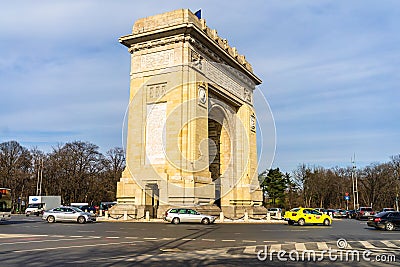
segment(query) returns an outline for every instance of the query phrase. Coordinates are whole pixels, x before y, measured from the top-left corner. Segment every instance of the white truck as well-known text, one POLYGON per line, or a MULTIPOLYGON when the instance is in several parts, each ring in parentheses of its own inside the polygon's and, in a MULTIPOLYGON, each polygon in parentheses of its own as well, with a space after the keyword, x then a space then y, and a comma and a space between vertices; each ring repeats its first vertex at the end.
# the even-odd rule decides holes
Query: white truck
POLYGON ((37 216, 42 215, 43 211, 55 208, 61 205, 61 196, 29 196, 29 200, 27 209, 25 210, 25 214, 26 216, 33 215, 33 214, 37 216))

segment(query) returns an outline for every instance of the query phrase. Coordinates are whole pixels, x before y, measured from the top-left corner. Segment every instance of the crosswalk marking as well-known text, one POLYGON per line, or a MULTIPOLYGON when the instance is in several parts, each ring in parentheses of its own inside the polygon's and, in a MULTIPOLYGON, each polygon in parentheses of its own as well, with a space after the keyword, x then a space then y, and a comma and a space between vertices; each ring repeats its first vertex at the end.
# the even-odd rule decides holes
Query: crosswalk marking
POLYGON ((304 243, 297 243, 296 242, 295 247, 297 251, 302 251, 307 250, 304 243))
POLYGON ((376 247, 367 241, 359 241, 365 248, 370 249, 376 249, 376 247))
POLYGON ((246 254, 255 254, 256 252, 256 246, 248 246, 244 249, 243 253, 246 254))
POLYGON ((321 250, 328 250, 329 249, 326 243, 324 242, 317 242, 318 249, 321 250))
POLYGON ((395 248, 400 248, 398 246, 393 243, 389 241, 383 240, 385 241, 379 241, 381 242, 388 247, 395 248))
POLYGON ((280 244, 275 244, 271 245, 270 249, 272 252, 272 250, 276 251, 280 251, 282 249, 282 245, 280 244))

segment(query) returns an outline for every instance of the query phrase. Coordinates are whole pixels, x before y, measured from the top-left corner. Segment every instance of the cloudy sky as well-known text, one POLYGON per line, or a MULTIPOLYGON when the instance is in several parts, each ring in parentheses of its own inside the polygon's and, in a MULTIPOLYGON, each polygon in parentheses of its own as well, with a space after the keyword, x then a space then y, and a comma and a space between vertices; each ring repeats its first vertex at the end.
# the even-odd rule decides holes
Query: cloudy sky
MULTIPOLYGON (((0 142, 15 140, 28 148, 37 147, 47 152, 55 145, 77 140, 88 141, 98 145, 103 153, 113 147, 122 145, 122 125, 129 94, 129 54, 126 48, 117 41, 119 37, 130 33, 136 19, 181 8, 188 8, 194 12, 201 8, 208 27, 217 29, 220 36, 229 40, 230 45, 237 47, 239 53, 244 54, 263 83, 258 89, 266 96, 274 117, 276 126, 276 154, 273 166, 289 172, 302 163, 327 167, 348 166, 354 153, 358 165, 363 166, 373 162, 386 162, 389 157, 400 153, 400 87, 400 1, 327 1, 312 0, 304 1, 203 1, 50 1, 3 1, 0 5, 0 142)), ((261 108, 258 115, 267 111, 261 108)))

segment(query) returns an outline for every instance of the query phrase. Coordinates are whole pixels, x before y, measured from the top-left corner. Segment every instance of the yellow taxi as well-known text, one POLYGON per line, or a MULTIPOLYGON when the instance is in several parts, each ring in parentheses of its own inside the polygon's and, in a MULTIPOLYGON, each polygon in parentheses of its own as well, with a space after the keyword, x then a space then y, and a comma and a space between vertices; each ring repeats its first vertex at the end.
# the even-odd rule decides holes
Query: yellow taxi
POLYGON ((295 223, 300 224, 298 225, 302 226, 306 224, 324 224, 322 225, 327 226, 331 225, 332 221, 331 217, 316 210, 311 208, 295 208, 293 209, 285 212, 284 219, 287 220, 289 225, 293 225, 295 223))

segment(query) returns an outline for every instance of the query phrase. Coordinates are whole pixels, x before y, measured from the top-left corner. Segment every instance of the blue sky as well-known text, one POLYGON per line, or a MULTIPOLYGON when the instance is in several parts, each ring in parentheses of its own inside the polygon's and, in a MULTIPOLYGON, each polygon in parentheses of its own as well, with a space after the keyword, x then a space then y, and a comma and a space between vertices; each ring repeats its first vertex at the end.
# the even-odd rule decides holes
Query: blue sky
MULTIPOLYGON (((259 1, 34 1, 2 2, 0 6, 0 142, 15 140, 29 148, 35 146, 47 152, 55 145, 76 140, 88 141, 98 145, 103 152, 113 147, 122 145, 122 124, 129 93, 129 54, 126 48, 117 41, 119 37, 130 33, 136 19, 181 8, 188 8, 194 11, 201 9, 209 27, 214 28, 246 57, 263 83, 259 88, 267 98, 275 119, 277 140, 274 166, 289 172, 302 163, 327 167, 348 166, 354 153, 359 167, 370 163, 388 161, 390 156, 399 154, 400 74, 400 1, 259 1)), ((261 109, 256 112, 260 114, 267 111, 261 109)))

